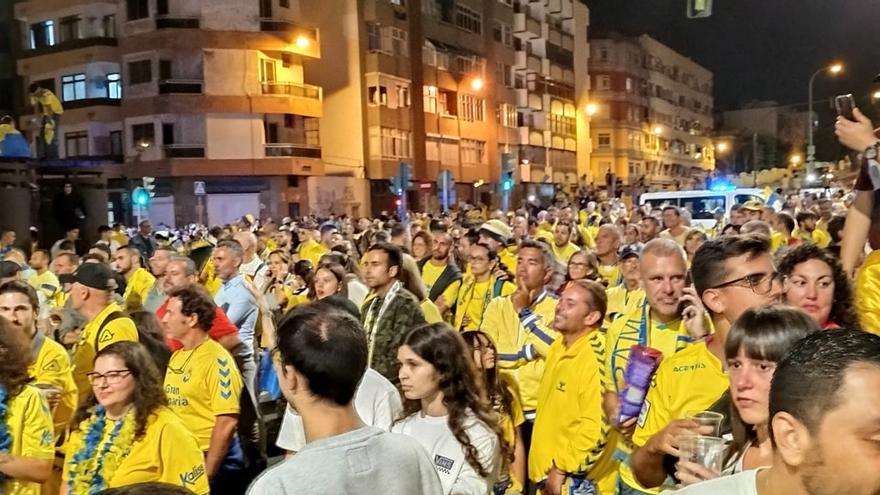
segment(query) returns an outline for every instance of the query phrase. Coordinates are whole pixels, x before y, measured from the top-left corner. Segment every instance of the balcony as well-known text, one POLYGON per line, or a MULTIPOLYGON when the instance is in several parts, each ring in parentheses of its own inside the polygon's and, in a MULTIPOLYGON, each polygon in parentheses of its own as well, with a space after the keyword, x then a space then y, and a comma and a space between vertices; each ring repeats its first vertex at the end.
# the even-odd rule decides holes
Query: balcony
POLYGON ((175 158, 205 158, 205 144, 172 144, 164 146, 165 153, 165 157, 170 159, 175 158))
POLYGON ((520 12, 518 13, 514 13, 513 20, 513 32, 522 35, 527 38, 539 38, 541 34, 541 26, 540 22, 533 18, 528 14, 524 12, 520 12))
POLYGON ((100 36, 94 37, 65 41, 49 46, 44 46, 32 49, 25 49, 18 58, 24 59, 76 49, 86 48, 94 46, 107 46, 114 47, 118 46, 118 40, 114 37, 107 37, 100 36))
POLYGON ((290 82, 265 81, 261 83, 262 90, 262 94, 267 95, 293 96, 320 100, 322 95, 321 87, 305 84, 290 82))
POLYGON ((318 33, 317 29, 306 27, 287 20, 272 18, 260 18, 260 31, 267 32, 278 32, 292 34, 296 37, 301 36, 305 36, 313 40, 317 40, 318 33))
POLYGON ((97 106, 120 106, 122 100, 118 98, 99 97, 101 98, 90 98, 66 101, 62 103, 65 110, 69 110, 97 106))
POLYGON ((199 29, 200 25, 200 19, 197 17, 190 17, 174 15, 162 15, 156 17, 156 30, 165 29, 199 29))
POLYGON ((312 158, 320 159, 322 155, 321 147, 304 144, 282 143, 266 143, 264 147, 266 157, 289 157, 312 158))
POLYGON ((158 87, 159 94, 202 94, 204 81, 200 80, 174 79, 159 80, 158 87))

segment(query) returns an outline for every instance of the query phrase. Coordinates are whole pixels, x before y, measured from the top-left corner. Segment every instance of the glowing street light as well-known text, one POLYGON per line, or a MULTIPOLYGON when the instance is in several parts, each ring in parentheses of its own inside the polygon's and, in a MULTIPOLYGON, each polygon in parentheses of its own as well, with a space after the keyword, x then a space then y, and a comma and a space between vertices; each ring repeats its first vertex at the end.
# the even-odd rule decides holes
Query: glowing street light
POLYGON ((828 67, 829 72, 833 74, 837 74, 842 72, 843 70, 843 65, 840 63, 835 63, 828 67))
POLYGON ((586 113, 590 116, 592 117, 594 115, 598 112, 598 105, 595 103, 588 103, 586 106, 586 113))
POLYGON ((310 44, 310 40, 305 36, 298 36, 296 40, 296 46, 301 49, 303 49, 308 48, 310 44))
POLYGON ((880 100, 880 90, 878 90, 872 93, 872 98, 875 100, 880 100))
POLYGON ((662 134, 662 129, 660 126, 656 126, 655 128, 654 126, 653 132, 655 135, 659 135, 662 134))
POLYGON ((716 149, 719 153, 723 153, 727 151, 729 147, 729 146, 727 142, 720 142, 716 144, 716 149))
POLYGON ((815 78, 820 74, 827 71, 830 75, 839 75, 844 69, 842 63, 836 62, 828 66, 817 69, 810 77, 808 85, 808 138, 807 155, 806 159, 807 163, 807 169, 809 173, 813 173, 815 155, 814 134, 813 99, 813 86, 815 78))
POLYGON ((476 78, 471 81, 470 85, 473 90, 478 91, 482 89, 484 84, 483 80, 480 78, 476 78))
POLYGON ((802 160, 802 157, 798 154, 794 154, 790 157, 789 162, 794 166, 796 166, 800 164, 802 160))

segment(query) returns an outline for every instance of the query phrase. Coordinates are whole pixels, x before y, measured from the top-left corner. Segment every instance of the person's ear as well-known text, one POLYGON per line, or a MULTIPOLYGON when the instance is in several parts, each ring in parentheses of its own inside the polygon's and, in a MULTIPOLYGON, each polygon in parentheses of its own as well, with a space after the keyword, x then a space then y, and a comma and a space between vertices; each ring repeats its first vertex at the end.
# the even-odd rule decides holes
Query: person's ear
POLYGON ((779 412, 771 419, 771 428, 776 450, 782 457, 786 465, 795 467, 803 464, 812 448, 812 438, 806 426, 787 412, 779 412))
POLYGON ((726 306, 724 299, 719 290, 715 289, 707 289, 702 295, 701 299, 706 308, 713 312, 713 313, 720 314, 724 313, 726 306))
POLYGON ((391 266, 389 269, 389 275, 394 279, 398 278, 399 271, 400 267, 398 266, 391 266))
POLYGON ((585 316, 584 321, 585 325, 589 327, 597 327, 602 320, 602 317, 599 311, 593 310, 585 316))

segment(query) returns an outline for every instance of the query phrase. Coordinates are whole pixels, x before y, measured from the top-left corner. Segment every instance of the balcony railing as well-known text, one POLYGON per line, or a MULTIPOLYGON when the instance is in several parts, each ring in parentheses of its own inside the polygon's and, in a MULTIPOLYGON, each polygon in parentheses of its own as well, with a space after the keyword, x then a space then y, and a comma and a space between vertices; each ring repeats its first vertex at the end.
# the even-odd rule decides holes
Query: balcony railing
POLYGON ((65 110, 75 109, 96 106, 120 106, 122 100, 118 98, 98 97, 100 98, 90 98, 66 101, 62 103, 65 110))
POLYGON ((201 94, 203 91, 203 85, 204 81, 200 80, 176 79, 167 79, 159 81, 158 89, 160 94, 201 94))
POLYGON ((321 89, 319 86, 290 82, 263 81, 261 84, 263 95, 277 95, 292 96, 316 99, 321 99, 321 89))
POLYGON ((293 36, 305 36, 313 40, 317 40, 318 31, 316 29, 297 24, 293 22, 274 18, 260 17, 260 30, 266 32, 282 32, 295 35, 293 36))
POLYGON ((94 46, 108 46, 113 47, 118 46, 118 40, 114 37, 108 37, 99 36, 87 38, 76 39, 60 42, 50 46, 43 46, 32 49, 28 47, 18 56, 24 59, 39 56, 66 51, 94 46))
POLYGON ((266 157, 289 157, 316 158, 320 159, 322 155, 321 147, 304 144, 282 143, 268 143, 264 145, 266 157))
POLYGON ((205 144, 171 144, 164 146, 166 158, 205 158, 205 144))
POLYGON ((198 29, 200 26, 200 19, 197 17, 192 17, 173 15, 167 15, 157 16, 156 21, 156 29, 198 29))

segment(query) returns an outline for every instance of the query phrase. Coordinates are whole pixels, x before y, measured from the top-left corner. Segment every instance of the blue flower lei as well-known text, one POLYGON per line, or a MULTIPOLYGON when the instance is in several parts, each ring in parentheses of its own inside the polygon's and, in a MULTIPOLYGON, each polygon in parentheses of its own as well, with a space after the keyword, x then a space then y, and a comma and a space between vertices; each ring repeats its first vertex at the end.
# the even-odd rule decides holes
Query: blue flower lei
MULTIPOLYGON (((8 454, 12 445, 12 438, 6 421, 8 412, 8 391, 4 386, 0 385, 0 454, 8 454)), ((6 479, 6 475, 0 472, 0 482, 6 479)))
MULTIPOLYGON (((75 467, 95 458, 98 445, 101 441, 106 423, 106 412, 104 407, 99 405, 95 411, 96 418, 84 436, 83 445, 73 456, 72 463, 75 467)), ((106 443, 97 456, 95 468, 92 472, 88 473, 77 472, 78 475, 90 475, 91 479, 88 485, 88 493, 93 494, 106 489, 106 481, 103 476, 103 466, 106 454, 113 446, 125 421, 124 418, 117 421, 106 443)), ((71 476, 67 483, 71 493, 75 493, 76 476, 71 476)))

